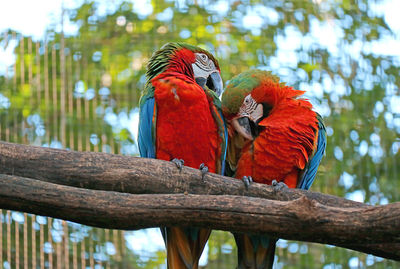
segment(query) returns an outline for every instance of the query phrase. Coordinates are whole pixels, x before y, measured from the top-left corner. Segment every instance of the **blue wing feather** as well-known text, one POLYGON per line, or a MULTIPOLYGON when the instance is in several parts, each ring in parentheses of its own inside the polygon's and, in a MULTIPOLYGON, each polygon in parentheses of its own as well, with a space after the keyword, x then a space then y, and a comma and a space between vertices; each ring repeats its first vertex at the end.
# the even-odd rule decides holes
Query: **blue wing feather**
POLYGON ((317 115, 319 129, 318 136, 317 148, 313 156, 309 162, 298 187, 299 188, 308 190, 311 186, 314 181, 317 171, 319 165, 324 154, 326 146, 326 132, 324 124, 323 124, 321 116, 317 115))
POLYGON ((138 137, 138 141, 140 156, 150 158, 155 158, 155 148, 153 136, 153 118, 155 101, 154 97, 152 97, 147 99, 143 105, 140 110, 138 137))
POLYGON ((221 118, 223 121, 224 134, 225 138, 224 141, 225 147, 223 148, 223 152, 221 153, 223 157, 222 158, 221 175, 225 175, 225 171, 226 159, 228 144, 228 130, 227 128, 225 119, 221 110, 219 109, 218 108, 219 115, 220 113, 221 118))

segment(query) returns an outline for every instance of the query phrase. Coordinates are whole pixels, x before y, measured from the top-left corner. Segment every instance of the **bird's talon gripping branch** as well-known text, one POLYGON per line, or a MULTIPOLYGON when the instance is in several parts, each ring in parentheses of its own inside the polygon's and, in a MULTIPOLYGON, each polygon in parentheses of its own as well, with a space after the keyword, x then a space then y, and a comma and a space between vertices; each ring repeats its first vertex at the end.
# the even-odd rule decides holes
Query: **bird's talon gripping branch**
POLYGON ((253 183, 253 180, 251 176, 243 176, 241 180, 242 180, 245 186, 245 187, 247 191, 251 183, 253 183))
POLYGON ((184 161, 183 159, 179 159, 175 158, 170 161, 173 162, 177 167, 180 171, 181 171, 184 165, 184 161))
POLYGON ((201 172, 202 176, 202 180, 204 181, 205 174, 209 171, 208 167, 203 163, 201 163, 199 168, 201 172))
POLYGON ((273 180, 272 182, 272 186, 273 186, 275 191, 282 191, 280 190, 284 189, 289 187, 283 182, 278 182, 277 180, 273 180))

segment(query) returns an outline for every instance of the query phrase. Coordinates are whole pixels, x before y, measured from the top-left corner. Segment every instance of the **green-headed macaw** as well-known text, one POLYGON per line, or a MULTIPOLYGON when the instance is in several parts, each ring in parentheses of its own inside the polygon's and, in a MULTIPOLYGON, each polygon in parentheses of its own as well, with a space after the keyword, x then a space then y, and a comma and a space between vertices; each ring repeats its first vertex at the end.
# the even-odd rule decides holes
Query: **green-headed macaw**
MULTIPOLYGON (((309 189, 314 180, 315 176, 326 146, 326 132, 321 116, 312 110, 312 104, 300 96, 305 92, 296 90, 279 82, 279 78, 266 71, 253 69, 242 73, 230 80, 222 96, 222 109, 228 124, 229 142, 228 147, 227 166, 228 174, 244 181, 246 188, 252 181, 260 183, 274 185, 278 188, 284 187, 309 189)), ((260 269, 273 267, 276 239, 260 235, 238 234, 234 234, 238 250, 238 268, 260 269)))
MULTIPOLYGON (((149 61, 146 75, 147 81, 140 102, 140 114, 138 140, 141 157, 154 158, 175 162, 180 169, 183 164, 195 168, 201 168, 203 175, 207 171, 224 174, 227 145, 227 131, 220 106, 219 96, 223 89, 219 66, 217 60, 207 51, 198 47, 182 43, 167 43, 159 50, 155 52, 149 61)), ((161 228, 167 251, 167 263, 169 269, 192 268, 198 268, 198 261, 210 234, 211 230, 207 229, 170 227, 161 228)))

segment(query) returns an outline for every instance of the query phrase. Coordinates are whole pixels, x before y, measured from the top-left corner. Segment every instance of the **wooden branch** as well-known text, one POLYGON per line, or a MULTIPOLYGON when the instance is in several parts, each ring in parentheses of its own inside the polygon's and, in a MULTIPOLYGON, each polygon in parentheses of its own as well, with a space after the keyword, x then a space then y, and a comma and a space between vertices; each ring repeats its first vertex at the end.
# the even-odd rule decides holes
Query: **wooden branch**
POLYGON ((369 207, 367 205, 330 195, 296 189, 289 189, 277 192, 269 185, 253 183, 247 191, 244 186, 241 181, 211 173, 207 174, 203 182, 200 171, 186 166, 180 172, 173 163, 160 160, 93 152, 81 152, 23 145, 4 142, 0 142, 0 173, 36 179, 53 183, 91 189, 124 192, 135 194, 157 194, 185 193, 219 195, 234 195, 247 196, 286 201, 297 199, 305 195, 309 199, 314 200, 322 204, 343 207, 369 207))
MULTIPOLYGON (((206 227, 215 229, 240 232, 261 233, 280 238, 333 244, 340 246, 347 246, 351 243, 374 242, 384 242, 389 238, 394 242, 400 242, 399 229, 400 203, 394 203, 386 206, 347 208, 329 207, 309 199, 305 196, 291 201, 277 201, 251 197, 242 197, 226 195, 161 194, 156 195, 152 194, 135 195, 124 193, 94 190, 65 186, 21 177, 6 175, 0 175, 0 205, 5 209, 16 210, 70 220, 80 223, 104 228, 131 229, 160 226, 185 226, 206 227)), ((400 260, 400 251, 384 255, 389 258, 400 260)), ((382 256, 382 252, 370 252, 382 256)))
MULTIPOLYGON (((241 181, 209 173, 202 182, 199 170, 186 167, 180 172, 176 169, 175 165, 165 161, 91 152, 79 152, 14 144, 0 141, 0 173, 33 178, 44 181, 83 188, 140 194, 153 193, 163 194, 180 193, 192 193, 206 195, 235 195, 256 197, 279 201, 296 201, 295 206, 298 201, 302 199, 325 206, 352 210, 360 209, 373 211, 375 207, 333 196, 313 192, 291 189, 277 192, 269 186, 258 184, 254 184, 246 191, 241 181)), ((373 243, 361 239, 362 243, 358 244, 353 240, 336 244, 336 245, 388 258, 400 260, 400 245, 397 240, 392 237, 387 237, 373 241, 378 242, 386 241, 391 243, 373 243)), ((302 228, 298 226, 291 226, 300 236, 292 239, 301 240, 303 232, 302 228)), ((322 242, 323 238, 309 238, 304 241, 322 242)), ((73 220, 66 211, 63 216, 52 216, 62 218, 67 215, 69 220, 73 220)), ((241 197, 234 197, 239 201, 251 198, 241 197)), ((314 225, 311 220, 314 212, 304 211, 311 213, 310 226, 314 225)), ((385 229, 393 230, 393 223, 385 229)), ((349 220, 345 218, 347 225, 353 225, 349 220)), ((262 201, 262 206, 272 201, 262 201)), ((23 205, 21 209, 13 208, 17 210, 26 211, 23 205)), ((116 196, 120 194, 108 192, 112 196, 116 196)), ((224 197, 213 196, 215 200, 224 197)), ((91 224, 82 221, 74 220, 81 223, 91 224)), ((396 219, 398 224, 398 216, 392 215, 396 219)), ((44 214, 37 211, 31 213, 44 214)), ((185 211, 186 216, 192 214, 185 211)), ((154 222, 152 226, 158 226, 154 222)), ((186 202, 191 203, 193 199, 186 202)), ((218 227, 208 226, 216 229, 218 227)), ((288 238, 286 235, 281 238, 288 238)), ((331 213, 335 213, 334 209, 331 213)))

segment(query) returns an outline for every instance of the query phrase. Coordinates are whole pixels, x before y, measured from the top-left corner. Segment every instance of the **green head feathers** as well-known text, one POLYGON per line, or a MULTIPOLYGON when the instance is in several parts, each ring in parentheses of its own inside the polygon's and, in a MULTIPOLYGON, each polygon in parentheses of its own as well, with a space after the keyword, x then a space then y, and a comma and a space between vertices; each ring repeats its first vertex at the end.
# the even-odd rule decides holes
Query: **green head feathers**
POLYGON ((250 69, 232 78, 227 85, 223 94, 222 95, 222 108, 223 112, 227 115, 232 115, 237 114, 242 104, 245 97, 254 89, 260 85, 261 81, 268 79, 272 80, 274 82, 279 83, 279 77, 272 75, 270 71, 265 71, 257 69, 250 69))
POLYGON ((158 50, 153 54, 149 61, 147 66, 146 79, 146 84, 142 94, 141 100, 139 102, 140 106, 147 98, 154 96, 154 88, 151 83, 151 80, 161 73, 165 72, 173 59, 176 53, 177 52, 182 49, 187 49, 195 53, 202 53, 206 54, 209 58, 213 60, 217 68, 219 68, 217 61, 212 54, 202 48, 185 43, 178 43, 172 42, 164 45, 158 50))
POLYGON ((195 53, 202 53, 206 54, 209 58, 213 60, 216 66, 218 67, 218 63, 212 54, 202 48, 185 43, 172 43, 172 42, 164 45, 157 51, 153 54, 148 63, 147 68, 146 76, 147 78, 147 82, 151 81, 155 77, 165 71, 166 71, 171 60, 174 57, 175 53, 181 49, 187 49, 195 53))

